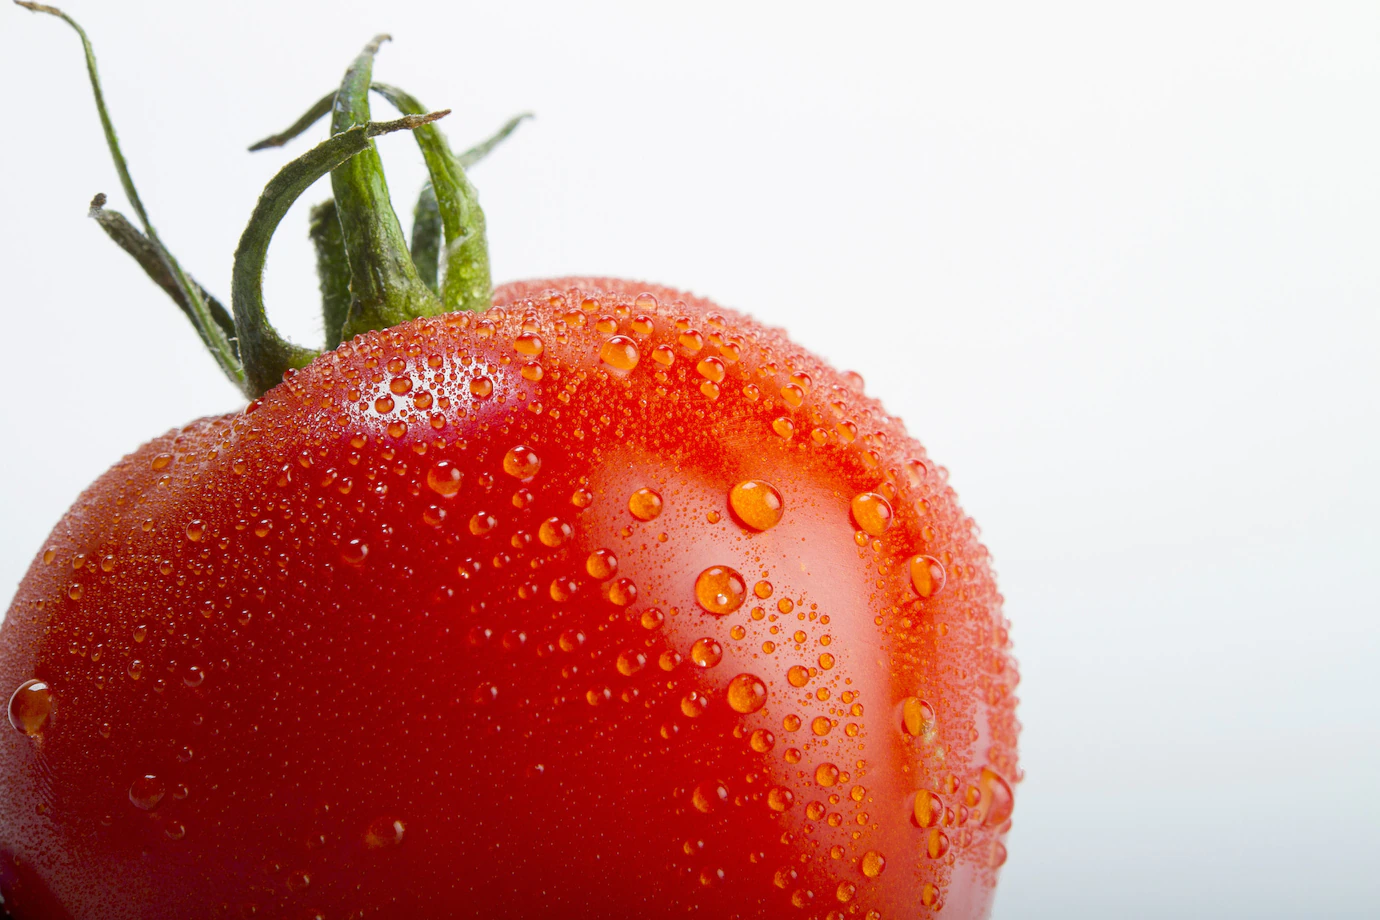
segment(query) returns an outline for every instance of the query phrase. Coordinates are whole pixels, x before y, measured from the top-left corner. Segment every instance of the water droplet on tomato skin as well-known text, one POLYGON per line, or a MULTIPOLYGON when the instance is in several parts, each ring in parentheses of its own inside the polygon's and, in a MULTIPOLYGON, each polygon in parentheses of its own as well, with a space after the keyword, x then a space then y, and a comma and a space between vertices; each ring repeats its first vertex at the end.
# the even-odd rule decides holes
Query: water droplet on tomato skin
POLYGON ((711 566, 700 573, 696 580, 694 589, 697 602, 705 611, 718 616, 723 616, 733 612, 742 606, 747 594, 745 581, 738 572, 725 566, 711 566))
POLYGON ((1014 798, 1009 785, 1003 777, 988 767, 984 767, 981 772, 978 786, 980 795, 978 804, 974 807, 974 815, 983 826, 1000 826, 1010 818, 1014 805, 1014 798))
POLYGON ((505 473, 522 481, 529 481, 536 476, 541 466, 541 460, 537 453, 529 447, 518 445, 509 450, 504 457, 502 465, 505 473))
POLYGON ((793 805, 795 798, 794 794, 791 790, 784 787, 777 786, 772 788, 768 793, 767 799, 769 808, 776 812, 784 812, 793 805))
POLYGON ((51 689, 46 682, 38 679, 29 679, 20 684, 10 697, 8 711, 10 723, 15 730, 31 737, 39 735, 43 730, 52 712, 53 702, 51 689))
POLYGON ((880 537, 888 530, 893 521, 894 513, 889 502, 882 496, 873 492, 866 492, 858 495, 851 501, 851 512, 853 519, 859 528, 870 536, 880 537))
MULTIPOLYGON (((726 690, 726 697, 732 710, 742 714, 749 714, 759 711, 765 704, 768 692, 764 682, 754 675, 747 673, 742 673, 731 679, 726 690)), ((754 750, 759 741, 770 738, 770 732, 759 730, 753 734, 754 750), (763 737, 759 739, 759 731, 763 737)), ((774 738, 765 749, 769 750, 774 738)))
POLYGON ((884 870, 886 865, 886 861, 882 854, 876 851, 868 851, 862 858, 860 864, 860 868, 863 874, 870 879, 874 879, 880 876, 884 870))
POLYGON ((940 592, 945 585, 946 575, 943 565, 934 557, 926 555, 917 555, 910 560, 909 571, 912 588, 921 598, 929 598, 940 592))
POLYGON ((627 336, 614 335, 603 343, 599 352, 600 362, 612 373, 619 376, 625 376, 634 369, 640 360, 640 352, 635 341, 627 336))
POLYGON ((697 639, 692 646, 690 653, 692 662, 702 668, 709 668, 715 666, 722 660, 723 654, 721 645, 715 640, 708 637, 697 639))
POLYGON ((602 581, 612 577, 616 574, 618 567, 617 557, 609 550, 601 548, 594 551, 587 557, 585 565, 586 571, 591 578, 602 581))
POLYGON ((439 496, 446 498, 453 498, 459 491, 461 486, 462 472, 458 466, 447 460, 440 460, 427 471, 426 480, 428 488, 439 496))
POLYGON ((772 485, 760 480, 747 480, 737 484, 730 490, 729 499, 730 507, 737 519, 751 529, 761 532, 770 529, 779 523, 784 513, 784 503, 781 495, 772 485))
POLYGON ((917 826, 923 828, 929 828, 937 825, 944 815, 944 806, 938 796, 929 790, 920 790, 915 795, 912 812, 912 819, 917 826))
POLYGON ((389 817, 381 817, 372 821, 366 829, 363 837, 365 848, 372 850, 380 850, 395 847, 403 841, 405 833, 405 825, 403 821, 389 817))
POLYGON ((825 787, 833 787, 838 783, 840 775, 840 771, 838 767, 831 763, 826 762, 821 764, 816 768, 815 775, 815 779, 818 785, 825 787))
POLYGON ((699 812, 709 814, 728 801, 729 794, 725 785, 720 782, 706 782, 696 787, 692 794, 692 803, 699 812))
POLYGON ((630 496, 628 505, 630 513, 640 521, 649 522, 658 517, 663 508, 663 499, 659 493, 649 488, 642 488, 637 490, 630 496))
POLYGON ((909 697, 904 700, 901 707, 901 719, 902 729, 905 734, 913 738, 923 737, 933 726, 935 721, 935 713, 933 707, 926 701, 913 697, 909 697))
POLYGON ((135 779, 128 790, 128 798, 132 805, 141 810, 150 811, 158 807, 166 795, 166 786, 162 779, 153 774, 145 774, 135 779))

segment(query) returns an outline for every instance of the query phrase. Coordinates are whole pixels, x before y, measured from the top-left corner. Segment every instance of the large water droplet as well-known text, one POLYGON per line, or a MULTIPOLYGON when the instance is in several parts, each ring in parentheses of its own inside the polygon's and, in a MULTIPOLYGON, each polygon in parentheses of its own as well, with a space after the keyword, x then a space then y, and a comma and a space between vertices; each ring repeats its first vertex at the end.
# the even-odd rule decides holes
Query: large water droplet
POLYGON ((815 774, 815 779, 818 784, 823 787, 832 787, 838 783, 840 772, 837 766, 828 762, 819 764, 816 769, 815 774))
POLYGON ((663 506, 662 496, 657 492, 649 488, 641 488, 634 492, 629 499, 629 511, 636 518, 642 521, 650 521, 654 519, 661 513, 663 506))
POLYGON ((744 579, 738 572, 725 566, 713 566, 701 572, 695 582, 695 595, 700 606, 709 613, 719 616, 727 615, 741 607, 746 597, 747 591, 744 579))
POLYGON ((431 467, 426 476, 427 485, 434 492, 443 497, 450 498, 457 494, 461 487, 462 471, 450 461, 442 460, 431 467))
POLYGON ((979 782, 980 800, 975 809, 976 815, 984 826, 999 826, 1009 819, 1014 807, 1014 798, 1009 785, 1004 778, 989 768, 983 767, 979 782))
POLYGON ((129 800, 137 808, 147 811, 155 809, 162 801, 166 793, 166 786, 160 778, 153 774, 146 774, 137 778, 131 785, 128 791, 129 800))
POLYGON ((918 827, 927 828, 936 826, 943 816, 943 807, 942 802, 937 795, 927 790, 921 790, 916 793, 913 805, 913 819, 918 827))
POLYGON ((858 494, 851 502, 852 516, 859 529, 872 536, 882 536, 891 525, 893 518, 893 511, 889 502, 881 495, 871 492, 858 494))
POLYGON ((551 517, 540 524, 538 535, 540 540, 545 546, 555 548, 566 542, 574 532, 572 526, 557 517, 551 517))
POLYGON ((934 557, 926 555, 917 555, 909 562, 909 568, 912 587, 918 595, 924 598, 928 598, 938 593, 944 586, 946 577, 943 565, 934 557))
POLYGON ((524 481, 530 480, 537 475, 541 465, 540 457, 529 447, 518 445, 509 450, 503 460, 503 469, 509 475, 524 481))
POLYGON ((715 810, 718 806, 727 802, 729 794, 725 785, 720 782, 705 782, 696 787, 692 794, 692 802, 698 811, 707 814, 715 810))
MULTIPOLYGON (((727 686, 726 694, 730 707, 739 713, 748 714, 759 711, 765 704, 768 693, 764 682, 754 675, 744 672, 734 677, 727 686)), ((754 750, 756 746, 758 732, 754 732, 753 737, 754 750)))
POLYGON ((730 506, 737 519, 747 526, 758 531, 765 531, 779 523, 784 512, 784 502, 779 492, 768 483, 758 480, 746 480, 735 485, 731 490, 729 496, 730 506))
POLYGON ((721 645, 715 640, 708 637, 697 639, 692 646, 690 654, 691 659, 694 663, 702 668, 707 668, 715 666, 722 660, 723 654, 721 645))
POLYGON ((932 728, 935 718, 933 707, 926 701, 913 697, 909 697, 902 702, 902 727, 904 732, 911 737, 921 737, 932 728))
POLYGON ((868 851, 862 858, 860 866, 862 872, 866 877, 874 879, 881 875, 886 865, 886 861, 882 854, 876 851, 868 851))
POLYGON ((403 821, 388 817, 380 817, 371 822, 364 833, 364 845, 370 849, 382 849, 396 846, 402 842, 405 831, 405 825, 403 821))
POLYGON ((30 679, 20 684, 10 697, 8 713, 11 724, 15 729, 29 736, 34 736, 41 733, 52 711, 52 696, 50 687, 44 680, 30 679))
POLYGON ((772 788, 768 793, 767 801, 770 808, 776 812, 784 812, 793 805, 795 798, 793 792, 787 788, 778 786, 772 788))
POLYGON ((631 338, 621 335, 614 335, 602 344, 599 354, 600 362, 613 373, 620 376, 625 375, 635 368, 640 359, 640 353, 637 345, 631 338))
POLYGON ((594 551, 587 557, 585 567, 589 576, 601 581, 612 577, 618 570, 618 561, 616 557, 610 550, 600 548, 594 551))

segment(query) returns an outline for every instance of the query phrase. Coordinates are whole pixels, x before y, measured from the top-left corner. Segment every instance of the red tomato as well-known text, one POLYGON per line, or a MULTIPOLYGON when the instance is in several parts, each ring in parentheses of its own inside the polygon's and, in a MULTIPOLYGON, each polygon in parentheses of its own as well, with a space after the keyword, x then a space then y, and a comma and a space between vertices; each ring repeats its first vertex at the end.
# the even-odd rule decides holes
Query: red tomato
POLYGON ((643 916, 876 918, 984 916, 989 910, 1016 778, 1015 669, 987 554, 937 466, 850 374, 839 374, 774 330, 679 292, 603 279, 568 279, 503 287, 487 314, 452 313, 360 337, 297 373, 239 414, 202 420, 156 439, 119 463, 81 496, 31 567, 0 632, 0 685, 13 694, 0 753, 0 888, 14 917, 618 918, 643 916))

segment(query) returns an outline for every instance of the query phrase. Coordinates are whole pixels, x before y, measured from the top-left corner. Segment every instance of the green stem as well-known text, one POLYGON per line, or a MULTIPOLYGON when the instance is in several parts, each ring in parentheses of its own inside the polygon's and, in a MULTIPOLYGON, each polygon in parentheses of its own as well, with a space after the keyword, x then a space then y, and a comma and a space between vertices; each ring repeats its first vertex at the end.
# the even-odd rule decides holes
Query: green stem
MULTIPOLYGON (((91 203, 88 213, 115 243, 136 261, 145 272, 178 306, 196 326, 191 305, 170 273, 157 247, 119 212, 104 208, 107 196, 98 193, 91 203)), ((193 278, 189 277, 207 306, 214 322, 234 344, 235 329, 232 315, 221 303, 193 278)))
MULTIPOLYGON (((305 114, 284 131, 265 138, 251 145, 248 150, 252 152, 283 146, 298 137, 331 111, 337 94, 333 91, 320 98, 305 114)), ((471 147, 457 157, 463 169, 468 169, 486 158, 495 148, 509 137, 523 121, 533 118, 533 113, 522 113, 509 119, 492 135, 471 147)), ((370 87, 373 91, 386 96, 383 91, 386 85, 375 83, 370 87)))
POLYGON ((329 199, 311 209, 309 235, 315 249, 318 278, 322 301, 322 313, 327 349, 334 349, 342 342, 341 333, 351 302, 349 286, 350 274, 348 258, 334 200, 329 199))
POLYGON ((267 321, 262 292, 262 278, 268 247, 275 230, 295 200, 318 179, 360 155, 374 149, 369 138, 396 130, 413 130, 448 114, 448 110, 421 116, 409 116, 390 122, 353 125, 287 165, 268 183, 241 238, 236 251, 232 277, 232 302, 246 373, 246 390, 253 399, 277 385, 286 369, 307 365, 320 352, 292 344, 280 336, 267 321))
POLYGON ((235 347, 227 333, 216 321, 198 286, 192 282, 162 242, 151 223, 133 181, 124 158, 104 99, 93 48, 85 32, 77 22, 57 8, 24 0, 14 0, 17 4, 30 10, 55 16, 67 23, 78 35, 82 43, 91 87, 108 148, 126 195, 140 220, 149 241, 153 245, 169 276, 173 281, 199 334, 224 372, 237 386, 245 387, 245 374, 235 347))
POLYGON ((410 247, 412 258, 422 279, 434 293, 438 290, 439 263, 442 234, 442 222, 436 196, 432 184, 428 181, 423 187, 414 210, 414 220, 410 247))
MULTIPOLYGON (((445 248, 442 257, 444 272, 441 281, 441 301, 447 311, 461 310, 482 311, 491 305, 492 293, 485 220, 476 192, 443 135, 434 125, 416 131, 416 137, 428 169, 445 236, 445 248)), ((427 111, 416 98, 397 88, 384 84, 376 84, 374 88, 404 114, 420 114, 427 111)))
MULTIPOLYGON (((364 149, 331 172, 331 181, 350 264, 352 303, 342 334, 347 338, 358 333, 390 327, 420 316, 437 315, 443 307, 421 279, 413 263, 391 201, 379 154, 370 143, 364 149)), ((336 135, 369 120, 368 98, 374 55, 387 36, 379 36, 368 44, 345 74, 333 110, 331 132, 336 135)))

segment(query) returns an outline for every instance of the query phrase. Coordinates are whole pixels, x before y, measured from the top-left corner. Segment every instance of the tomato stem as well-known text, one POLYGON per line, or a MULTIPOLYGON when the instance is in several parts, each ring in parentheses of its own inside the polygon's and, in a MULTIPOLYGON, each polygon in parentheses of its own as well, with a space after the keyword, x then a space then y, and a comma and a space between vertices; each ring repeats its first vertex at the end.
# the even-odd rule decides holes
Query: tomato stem
POLYGON ((351 301, 349 286, 350 273, 347 253, 334 199, 328 199, 312 208, 308 232, 316 253, 317 271, 322 302, 322 315, 327 349, 335 349, 342 341, 341 334, 351 301))
MULTIPOLYGON (((105 208, 106 196, 98 193, 92 201, 88 213, 117 245, 137 261, 148 276, 164 290, 195 325, 193 307, 169 271, 158 247, 119 212, 105 208)), ((238 349, 233 317, 222 304, 192 277, 187 278, 195 286, 215 323, 229 339, 238 360, 238 349)))
POLYGON ((392 122, 357 124, 325 141, 284 167, 266 186, 237 247, 232 275, 232 302, 246 374, 246 393, 256 398, 278 383, 286 369, 305 366, 320 352, 294 344, 281 337, 267 320, 262 293, 262 278, 268 247, 275 230, 293 203, 314 182, 356 156, 372 150, 371 137, 399 130, 414 130, 450 113, 446 110, 425 115, 409 115, 392 122))
POLYGON ((438 292, 440 253, 443 232, 441 215, 433 185, 428 181, 423 186, 414 209, 414 219, 410 247, 411 254, 420 276, 433 292, 438 292))

